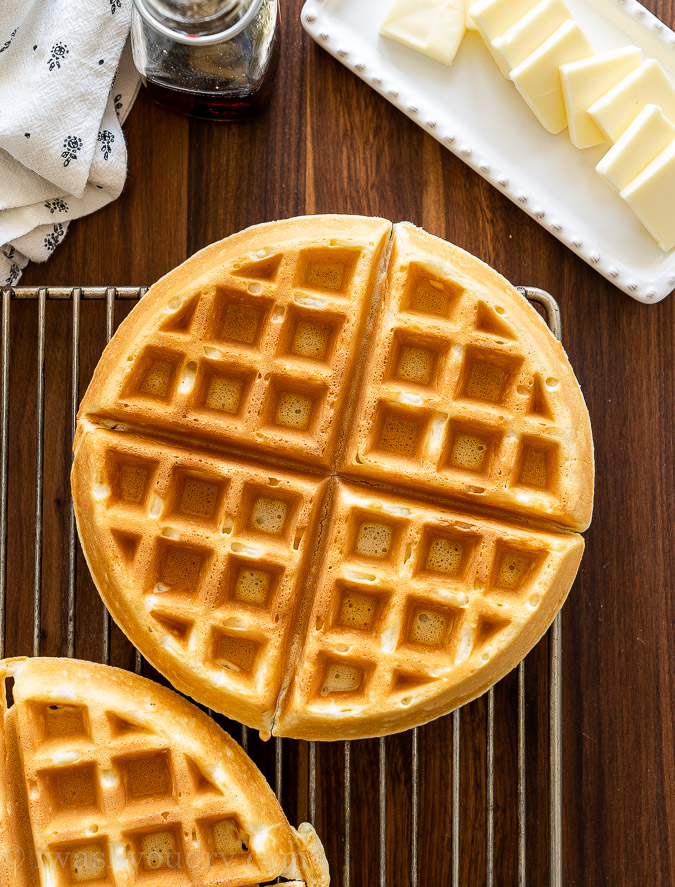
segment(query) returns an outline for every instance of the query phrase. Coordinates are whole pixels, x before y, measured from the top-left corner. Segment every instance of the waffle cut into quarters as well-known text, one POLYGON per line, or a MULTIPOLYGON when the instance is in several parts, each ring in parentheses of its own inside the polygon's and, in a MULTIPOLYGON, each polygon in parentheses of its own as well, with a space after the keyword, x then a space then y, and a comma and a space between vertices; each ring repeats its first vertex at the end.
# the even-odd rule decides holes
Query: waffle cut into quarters
POLYGON ((383 735, 426 722, 479 695, 516 665, 544 634, 564 600, 579 566, 593 499, 593 448, 588 414, 565 352, 527 301, 496 272, 465 252, 406 223, 350 216, 316 216, 256 226, 203 250, 156 284, 120 328, 104 353, 80 408, 72 480, 73 500, 82 546, 97 587, 114 619, 148 660, 182 692, 266 735, 332 740, 383 735))
POLYGON ((303 823, 296 832, 289 824, 265 779, 238 745, 199 710, 173 692, 128 672, 74 660, 33 658, 0 661, 3 718, 0 733, 0 883, 5 887, 66 887, 95 884, 99 887, 198 885, 233 887, 269 883, 281 875, 297 887, 327 887, 329 879, 323 848, 312 827, 303 823))

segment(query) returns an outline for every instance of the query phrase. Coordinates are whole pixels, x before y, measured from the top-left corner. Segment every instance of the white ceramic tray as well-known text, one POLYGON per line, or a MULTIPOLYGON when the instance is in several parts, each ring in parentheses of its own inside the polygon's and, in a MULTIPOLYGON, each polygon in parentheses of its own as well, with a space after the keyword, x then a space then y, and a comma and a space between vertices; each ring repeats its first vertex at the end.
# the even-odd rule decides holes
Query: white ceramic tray
MULTIPOLYGON (((622 200, 593 170, 607 148, 602 146, 581 151, 571 145, 566 131, 555 137, 543 130, 511 83, 502 77, 477 32, 467 32, 453 66, 448 68, 378 34, 379 26, 391 0, 307 0, 301 13, 303 25, 313 39, 491 183, 583 259, 631 297, 645 303, 656 303, 675 289, 675 251, 662 252, 622 200)), ((675 34, 635 0, 567 0, 570 10, 583 27, 598 52, 632 43, 660 62, 675 82, 675 34)))

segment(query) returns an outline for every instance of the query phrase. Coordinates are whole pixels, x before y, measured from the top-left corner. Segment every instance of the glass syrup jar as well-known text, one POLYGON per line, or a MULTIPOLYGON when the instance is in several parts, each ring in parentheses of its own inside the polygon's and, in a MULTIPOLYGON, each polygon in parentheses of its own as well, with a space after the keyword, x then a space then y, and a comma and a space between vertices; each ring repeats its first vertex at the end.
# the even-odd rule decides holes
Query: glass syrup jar
POLYGON ((278 0, 134 0, 131 31, 134 62, 152 98, 161 105, 193 117, 226 121, 250 117, 260 112, 267 105, 272 89, 279 53, 279 17, 278 0))

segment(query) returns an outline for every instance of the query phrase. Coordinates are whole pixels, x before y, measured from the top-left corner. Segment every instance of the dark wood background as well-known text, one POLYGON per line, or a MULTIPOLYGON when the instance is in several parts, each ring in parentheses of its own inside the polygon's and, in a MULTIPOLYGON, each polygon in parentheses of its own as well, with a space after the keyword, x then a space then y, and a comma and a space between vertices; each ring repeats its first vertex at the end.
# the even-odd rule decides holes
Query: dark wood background
MULTIPOLYGON (((645 307, 619 292, 502 196, 309 40, 299 25, 300 0, 286 0, 283 7, 283 49, 274 105, 260 120, 234 125, 213 125, 172 115, 154 106, 142 92, 126 124, 130 176, 121 199, 93 216, 76 222, 48 264, 28 267, 21 285, 149 284, 202 246, 253 223, 305 213, 354 212, 409 220, 475 253, 516 283, 541 286, 555 295, 563 313, 564 343, 584 391, 593 421, 597 466, 596 509, 580 574, 563 613, 564 685, 564 884, 667 887, 675 882, 675 771, 672 705, 675 691, 674 590, 675 299, 645 307)), ((31 653, 35 514, 36 303, 12 302, 7 634, 7 654, 31 653)), ((47 302, 44 530, 42 549, 42 653, 57 655, 66 653, 72 306, 47 302)), ((450 718, 420 730, 420 885, 450 884, 450 718)), ((462 712, 462 885, 484 884, 485 700, 477 701, 462 712)), ((542 647, 528 671, 528 772, 533 782, 528 799, 528 884, 547 884, 546 725, 540 690, 546 658, 542 647)), ((496 696, 496 886, 515 884, 516 825, 513 805, 515 728, 513 676, 501 684, 496 696)), ((376 743, 353 743, 353 885, 371 885, 377 882, 376 743)), ((389 884, 408 885, 410 735, 388 740, 389 884)), ((317 827, 326 844, 336 884, 341 884, 342 749, 332 745, 319 748, 319 799, 317 827)), ((96 659, 101 655, 100 604, 80 556, 77 565, 77 656, 96 659)), ((105 343, 105 305, 84 301, 81 314, 80 395, 105 343)), ((291 820, 307 816, 304 780, 307 747, 287 744, 283 799, 291 820)), ((112 637, 112 662, 131 666, 132 650, 116 629, 112 637)), ((670 25, 675 24, 675 0, 648 0, 646 5, 670 25)), ((272 748, 252 739, 252 748, 266 773, 273 777, 272 748)), ((118 321, 131 305, 117 305, 118 321)))

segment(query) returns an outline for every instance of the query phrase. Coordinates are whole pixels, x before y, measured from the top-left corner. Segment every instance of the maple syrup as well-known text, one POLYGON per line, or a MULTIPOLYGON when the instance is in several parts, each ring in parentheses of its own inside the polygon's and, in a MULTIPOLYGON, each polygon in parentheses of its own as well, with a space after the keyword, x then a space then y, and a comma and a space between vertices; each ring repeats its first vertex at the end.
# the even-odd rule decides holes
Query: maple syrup
POLYGON ((218 121, 230 121, 252 117, 265 108, 272 94, 279 53, 279 31, 278 0, 134 0, 132 23, 132 45, 135 63, 153 100, 167 108, 193 117, 218 121))

